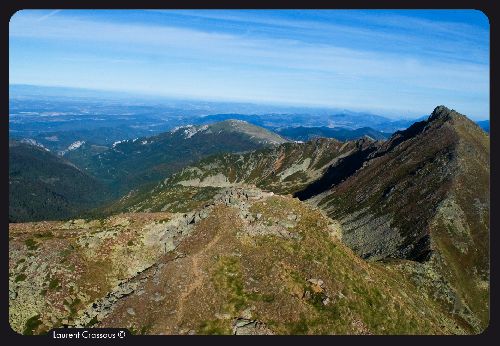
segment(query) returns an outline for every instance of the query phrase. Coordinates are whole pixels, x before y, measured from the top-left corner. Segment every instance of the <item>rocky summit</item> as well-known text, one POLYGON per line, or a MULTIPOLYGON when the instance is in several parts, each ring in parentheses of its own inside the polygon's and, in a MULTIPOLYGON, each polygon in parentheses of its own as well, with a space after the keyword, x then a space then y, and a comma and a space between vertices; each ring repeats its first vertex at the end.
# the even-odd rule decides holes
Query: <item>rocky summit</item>
MULTIPOLYGON (((245 153, 222 153, 205 158, 166 177, 156 185, 134 190, 84 219, 10 224, 9 229, 9 319, 13 330, 25 334, 42 334, 54 327, 65 326, 125 327, 135 334, 231 334, 238 335, 307 334, 479 334, 487 327, 489 316, 489 136, 464 115, 440 105, 428 118, 394 134, 386 141, 366 137, 351 141, 319 138, 303 143, 280 143, 245 153)), ((177 135, 195 137, 201 130, 197 128, 176 129, 177 135)), ((240 131, 244 123, 228 124, 240 131)))

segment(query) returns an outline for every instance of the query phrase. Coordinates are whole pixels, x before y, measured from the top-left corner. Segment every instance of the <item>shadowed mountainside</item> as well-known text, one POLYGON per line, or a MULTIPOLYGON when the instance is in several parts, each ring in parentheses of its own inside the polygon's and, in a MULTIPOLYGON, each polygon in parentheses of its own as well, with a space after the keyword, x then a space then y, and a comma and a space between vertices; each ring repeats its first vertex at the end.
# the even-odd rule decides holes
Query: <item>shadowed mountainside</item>
POLYGON ((21 222, 43 220, 55 220, 73 217, 84 210, 95 206, 96 202, 104 199, 107 192, 106 188, 95 179, 79 169, 74 164, 51 153, 44 149, 34 145, 10 140, 9 145, 9 222, 21 222))

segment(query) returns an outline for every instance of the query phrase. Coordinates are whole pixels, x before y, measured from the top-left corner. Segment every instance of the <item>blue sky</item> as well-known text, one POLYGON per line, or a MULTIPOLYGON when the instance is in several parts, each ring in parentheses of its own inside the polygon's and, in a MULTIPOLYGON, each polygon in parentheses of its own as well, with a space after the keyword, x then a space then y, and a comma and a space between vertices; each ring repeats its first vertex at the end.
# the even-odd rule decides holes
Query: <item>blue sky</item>
POLYGON ((412 117, 430 113, 435 106, 443 104, 477 120, 489 118, 489 25, 487 17, 481 12, 473 10, 252 10, 108 10, 22 10, 11 18, 9 36, 9 83, 62 86, 124 91, 187 98, 313 106, 327 106, 369 111, 396 117, 412 117))

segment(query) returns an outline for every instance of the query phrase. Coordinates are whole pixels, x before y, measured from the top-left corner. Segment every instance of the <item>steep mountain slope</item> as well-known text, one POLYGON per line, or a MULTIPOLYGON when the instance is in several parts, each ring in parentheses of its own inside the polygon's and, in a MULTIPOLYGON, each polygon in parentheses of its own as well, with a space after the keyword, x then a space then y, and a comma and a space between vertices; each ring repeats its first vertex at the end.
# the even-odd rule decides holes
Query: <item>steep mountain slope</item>
POLYGON ((21 222, 41 220, 60 219, 71 217, 84 210, 93 207, 106 197, 106 189, 94 179, 69 162, 36 145, 14 141, 9 141, 9 222, 21 222))
MULTIPOLYGON (((478 126, 464 116, 439 106, 429 118, 429 120, 416 123, 406 130, 397 133, 388 141, 372 152, 364 159, 363 167, 354 174, 347 174, 343 183, 323 184, 314 193, 316 202, 333 217, 343 220, 346 227, 343 239, 364 257, 369 258, 397 257, 419 260, 424 259, 429 255, 430 247, 427 227, 438 207, 450 194, 460 178, 472 180, 474 195, 470 196, 478 199, 479 204, 488 204, 489 145, 488 138, 478 126), (397 229, 391 228, 391 220, 397 225, 397 229), (386 242, 380 242, 380 236, 386 236, 386 242), (370 246, 371 240, 378 245, 370 246), (478 175, 471 175, 472 171, 478 175)), ((311 186, 295 194, 302 199, 312 197, 307 193, 311 186)), ((479 209, 474 212, 478 219, 479 209)))
POLYGON ((306 141, 317 137, 334 138, 341 141, 354 140, 367 136, 376 140, 380 140, 387 139, 390 135, 390 133, 381 132, 368 127, 357 128, 353 130, 348 128, 336 127, 332 128, 328 127, 307 127, 300 126, 296 127, 287 127, 276 130, 277 133, 286 138, 291 140, 306 141))
POLYGON ((305 143, 287 143, 271 148, 267 148, 244 154, 223 154, 209 157, 176 173, 153 188, 144 188, 139 191, 130 193, 108 207, 108 212, 113 213, 123 211, 187 211, 202 205, 213 197, 221 188, 234 185, 249 184, 277 193, 284 194, 293 193, 307 186, 322 176, 327 168, 335 165, 344 158, 377 145, 373 140, 367 138, 343 143, 334 139, 318 138, 305 143))
POLYGON ((337 239, 339 232, 338 225, 319 211, 295 199, 263 192, 255 188, 228 188, 218 194, 210 204, 189 214, 151 213, 122 214, 103 220, 80 220, 10 225, 9 296, 9 320, 14 330, 25 334, 42 333, 54 326, 128 327, 133 333, 149 334, 445 334, 466 332, 451 315, 416 286, 396 268, 363 261, 337 239))
POLYGON ((116 142, 109 150, 92 153, 89 146, 83 146, 66 154, 65 157, 111 186, 119 194, 127 192, 132 189, 144 184, 156 182, 190 164, 195 162, 204 157, 223 152, 242 152, 287 142, 283 138, 269 131, 242 121, 228 120, 223 122, 201 126, 184 126, 156 136, 116 142))
POLYGON ((295 195, 307 198, 316 195, 309 201, 325 210, 329 216, 340 221, 343 227, 342 240, 362 257, 370 259, 400 258, 422 261, 428 260, 428 270, 439 273, 445 284, 440 286, 442 297, 474 330, 481 330, 488 322, 489 235, 489 138, 477 125, 461 114, 442 106, 436 108, 427 121, 418 122, 406 130, 397 133, 365 159, 361 169, 332 184, 326 182, 325 176, 336 172, 327 172, 311 195, 311 186, 295 195))

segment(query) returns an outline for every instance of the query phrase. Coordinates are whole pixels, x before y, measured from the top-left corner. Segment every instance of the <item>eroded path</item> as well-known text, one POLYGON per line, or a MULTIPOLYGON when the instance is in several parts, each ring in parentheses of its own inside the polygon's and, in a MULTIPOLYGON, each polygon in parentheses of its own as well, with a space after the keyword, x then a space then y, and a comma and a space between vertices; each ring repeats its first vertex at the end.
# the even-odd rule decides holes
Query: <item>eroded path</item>
POLYGON ((214 266, 214 262, 218 254, 232 252, 234 245, 229 247, 225 239, 229 239, 228 234, 241 227, 241 219, 236 208, 229 208, 223 205, 216 205, 206 219, 197 222, 191 234, 181 241, 175 250, 163 256, 158 262, 153 273, 149 276, 148 280, 141 283, 132 294, 117 301, 112 312, 100 323, 99 327, 125 326, 140 334, 186 334, 199 328, 200 321, 212 320, 223 302, 220 297, 214 297, 211 285, 210 274, 206 271, 214 266))
POLYGON ((186 288, 181 294, 178 301, 177 314, 177 324, 181 325, 184 316, 185 304, 189 298, 191 294, 197 290, 202 285, 204 272, 201 268, 200 261, 205 254, 210 251, 213 246, 219 241, 221 233, 217 232, 210 242, 198 252, 195 254, 190 256, 191 265, 189 269, 189 277, 193 278, 193 280, 186 288))

